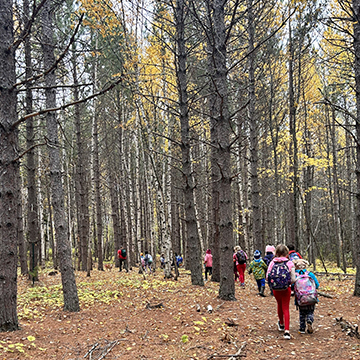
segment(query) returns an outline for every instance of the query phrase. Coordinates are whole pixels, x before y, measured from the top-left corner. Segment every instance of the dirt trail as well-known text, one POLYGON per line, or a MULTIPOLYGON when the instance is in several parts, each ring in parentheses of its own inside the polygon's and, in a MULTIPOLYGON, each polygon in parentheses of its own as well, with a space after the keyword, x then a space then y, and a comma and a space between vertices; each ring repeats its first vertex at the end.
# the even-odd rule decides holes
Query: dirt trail
MULTIPOLYGON (((231 359, 230 354, 237 354, 248 359, 360 359, 360 340, 346 335, 334 319, 341 316, 353 324, 360 324, 360 298, 352 297, 353 280, 332 280, 319 276, 321 290, 335 297, 331 298, 321 297, 315 312, 314 334, 298 334, 298 313, 291 304, 290 340, 285 340, 277 329, 276 302, 267 289, 265 299, 257 295, 256 284, 252 277, 247 276, 245 290, 236 285, 236 302, 225 302, 217 298, 218 284, 208 281, 203 288, 190 286, 190 277, 183 269, 178 282, 164 280, 160 271, 154 276, 149 276, 145 282, 137 272, 120 273, 113 270, 104 272, 93 271, 91 279, 80 273, 76 274, 82 293, 80 313, 64 313, 61 309, 33 299, 26 309, 20 308, 22 330, 12 333, 0 334, 0 359, 61 359, 68 360, 83 359, 87 353, 86 359, 115 359, 231 359), (209 304, 213 310, 210 314, 206 309, 209 304)), ((60 275, 49 277, 45 275, 41 279, 41 284, 49 289, 51 285, 60 283, 60 275)), ((30 290, 27 280, 21 279, 19 285, 20 298, 30 290)))

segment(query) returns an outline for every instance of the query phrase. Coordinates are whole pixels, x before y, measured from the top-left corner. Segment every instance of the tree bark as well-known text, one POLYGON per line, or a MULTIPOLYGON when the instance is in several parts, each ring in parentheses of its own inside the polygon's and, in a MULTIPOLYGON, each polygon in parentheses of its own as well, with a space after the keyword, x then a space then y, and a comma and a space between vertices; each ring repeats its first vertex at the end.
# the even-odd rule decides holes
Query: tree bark
POLYGON ((191 163, 191 152, 188 100, 186 67, 187 55, 185 37, 185 22, 186 14, 184 13, 185 7, 185 0, 177 0, 176 5, 176 11, 175 18, 176 22, 178 54, 177 55, 177 74, 179 98, 180 119, 181 127, 181 143, 182 161, 183 183, 185 218, 187 230, 187 237, 189 249, 189 264, 191 272, 191 280, 193 285, 204 285, 202 274, 202 262, 200 242, 196 214, 194 195, 194 182, 191 163))
POLYGON ((360 17, 360 0, 352 0, 354 18, 353 23, 354 35, 353 39, 354 43, 354 53, 355 57, 354 62, 356 98, 356 106, 357 110, 356 115, 356 125, 355 123, 356 131, 356 168, 355 170, 357 182, 356 197, 357 204, 356 211, 356 226, 357 230, 356 235, 356 276, 354 290, 354 296, 360 296, 360 25, 359 21, 360 17))
POLYGON ((0 94, 0 260, 0 331, 13 331, 19 329, 17 314, 17 271, 18 217, 20 194, 19 161, 14 161, 18 156, 18 129, 11 127, 17 121, 16 104, 16 92, 13 86, 15 83, 15 55, 11 46, 14 40, 13 27, 13 1, 5 0, 0 0, 0 94))
POLYGON ((231 129, 230 124, 230 117, 228 107, 227 70, 227 62, 225 20, 225 6, 228 3, 221 0, 214 0, 212 4, 213 35, 214 39, 213 54, 212 53, 213 63, 213 76, 212 80, 216 89, 214 113, 214 117, 217 137, 216 150, 217 165, 220 171, 220 175, 218 191, 219 197, 219 223, 220 263, 220 279, 219 298, 226 300, 235 300, 235 289, 233 271, 233 231, 232 212, 231 189, 231 172, 230 133, 231 129))
POLYGON ((294 91, 294 46, 292 37, 291 18, 289 18, 289 59, 288 63, 289 71, 289 131, 291 139, 289 154, 290 155, 289 162, 291 176, 292 182, 289 197, 289 212, 288 216, 289 226, 289 242, 295 246, 295 250, 299 248, 298 228, 298 186, 297 182, 298 172, 298 162, 296 128, 296 107, 294 91))
MULTIPOLYGON (((81 111, 80 104, 76 104, 74 108, 74 115, 76 138, 77 159, 75 171, 76 171, 75 178, 76 179, 75 184, 76 190, 75 194, 77 206, 78 238, 79 240, 79 249, 77 249, 81 265, 81 270, 85 272, 87 263, 87 251, 89 235, 90 231, 89 200, 88 188, 87 163, 85 145, 83 138, 83 133, 81 123, 81 111)), ((74 45, 72 57, 73 73, 73 80, 75 85, 79 84, 78 83, 76 49, 74 45)), ((76 86, 73 92, 75 102, 79 100, 79 88, 76 86)))
POLYGON ((253 4, 252 0, 247 0, 248 12, 248 31, 249 41, 248 50, 249 54, 248 67, 249 80, 248 89, 248 99, 249 103, 248 108, 248 117, 250 133, 249 141, 250 155, 250 166, 251 186, 252 220, 253 242, 254 248, 260 250, 264 247, 261 234, 261 220, 260 197, 258 174, 258 123, 255 108, 256 103, 255 90, 255 55, 254 50, 255 30, 254 23, 253 4))
MULTIPOLYGON (((65 215, 64 202, 64 193, 62 181, 60 152, 59 150, 58 127, 55 112, 48 112, 46 116, 48 143, 51 185, 51 200, 54 212, 55 235, 60 263, 64 300, 64 310, 74 312, 80 310, 74 271, 71 259, 71 250, 68 236, 67 223, 65 215)), ((49 70, 55 62, 53 31, 53 4, 49 0, 44 6, 42 13, 42 43, 44 58, 44 68, 49 70)), ((54 86, 56 82, 54 70, 45 75, 45 84, 46 88, 45 92, 47 108, 56 108, 56 94, 54 86)))

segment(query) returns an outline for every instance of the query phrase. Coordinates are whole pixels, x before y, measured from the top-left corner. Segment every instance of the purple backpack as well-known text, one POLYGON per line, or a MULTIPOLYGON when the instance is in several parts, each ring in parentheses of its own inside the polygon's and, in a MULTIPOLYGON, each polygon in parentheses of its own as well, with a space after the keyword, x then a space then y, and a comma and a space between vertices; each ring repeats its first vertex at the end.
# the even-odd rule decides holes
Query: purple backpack
POLYGON ((304 306, 313 305, 318 302, 318 298, 317 294, 316 285, 313 279, 309 275, 308 271, 304 271, 298 274, 294 285, 294 290, 297 303, 300 306, 304 306))
POLYGON ((290 271, 287 265, 287 261, 283 261, 285 262, 274 262, 273 266, 269 274, 268 275, 268 280, 270 287, 274 290, 285 290, 290 286, 291 282, 291 278, 290 271))

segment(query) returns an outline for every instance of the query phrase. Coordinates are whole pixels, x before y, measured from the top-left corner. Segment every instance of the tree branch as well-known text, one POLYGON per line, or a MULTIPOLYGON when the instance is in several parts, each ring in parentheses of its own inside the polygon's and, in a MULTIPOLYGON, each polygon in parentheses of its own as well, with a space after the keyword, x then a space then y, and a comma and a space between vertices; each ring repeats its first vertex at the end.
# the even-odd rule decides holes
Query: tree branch
POLYGON ((111 90, 123 80, 123 76, 121 76, 117 81, 111 84, 106 88, 102 90, 83 99, 69 103, 53 108, 44 109, 39 111, 28 114, 27 114, 12 125, 12 128, 15 128, 29 118, 44 114, 50 112, 61 110, 63 110, 71 106, 79 104, 86 102, 111 90))
POLYGON ((31 17, 27 22, 18 39, 10 46, 8 50, 11 51, 11 50, 15 51, 29 34, 30 32, 36 16, 47 0, 42 0, 39 5, 35 8, 36 2, 36 0, 34 0, 33 8, 33 12, 31 17))
POLYGON ((71 45, 75 40, 75 37, 80 27, 84 15, 83 13, 80 17, 79 21, 71 38, 67 46, 63 52, 51 67, 44 72, 33 77, 14 84, 13 88, 26 84, 26 83, 34 81, 46 75, 55 69, 63 58, 64 58, 69 49, 71 45))

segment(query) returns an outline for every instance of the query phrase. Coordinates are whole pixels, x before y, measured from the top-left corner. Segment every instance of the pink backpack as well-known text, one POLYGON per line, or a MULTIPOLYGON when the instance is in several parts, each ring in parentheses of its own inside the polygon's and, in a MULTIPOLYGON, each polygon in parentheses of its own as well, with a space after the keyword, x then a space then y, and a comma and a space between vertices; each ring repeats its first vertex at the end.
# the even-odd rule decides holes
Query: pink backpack
POLYGON ((295 295, 298 305, 301 306, 315 305, 318 301, 318 297, 315 283, 313 279, 309 275, 309 271, 302 271, 297 275, 296 280, 294 286, 295 295))

